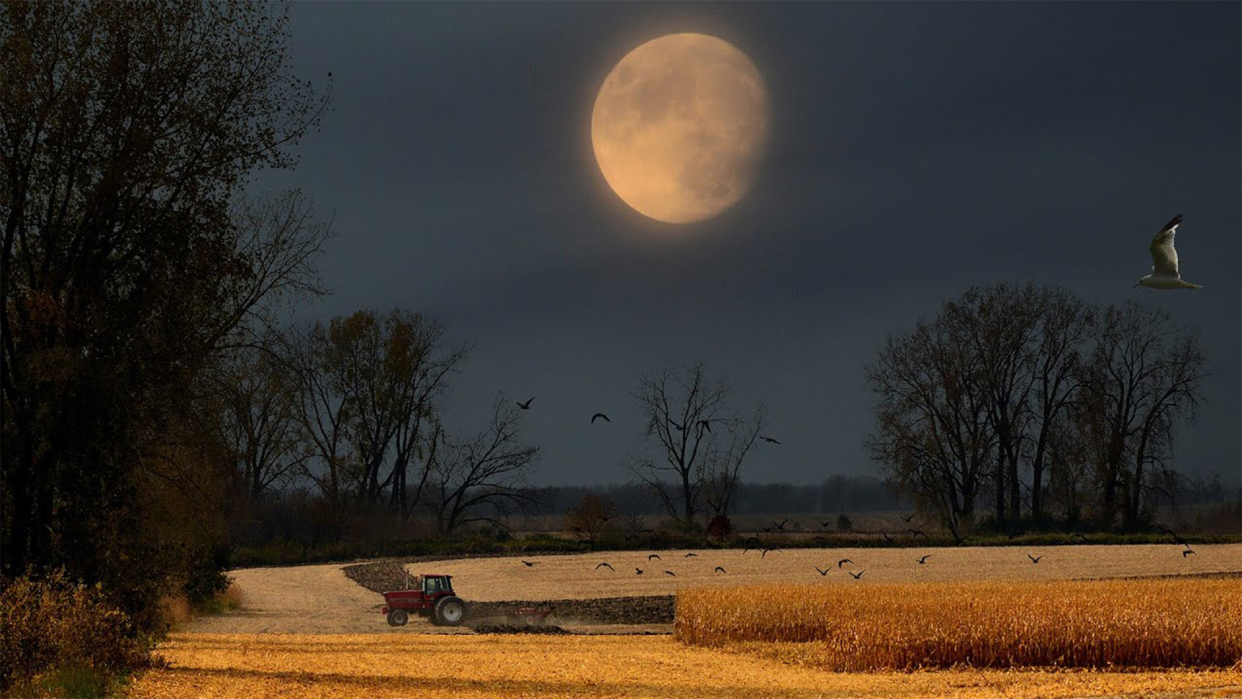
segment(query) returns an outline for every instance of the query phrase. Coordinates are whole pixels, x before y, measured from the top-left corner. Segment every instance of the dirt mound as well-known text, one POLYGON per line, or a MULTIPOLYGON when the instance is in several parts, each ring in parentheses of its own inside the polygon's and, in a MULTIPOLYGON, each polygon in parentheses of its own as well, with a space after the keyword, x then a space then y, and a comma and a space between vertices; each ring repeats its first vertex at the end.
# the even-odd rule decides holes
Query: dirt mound
POLYGON ((343 566, 342 570, 345 575, 359 585, 373 592, 381 594, 387 591, 406 589, 409 576, 404 566, 407 560, 388 560, 343 566))
POLYGON ((519 625, 515 624, 485 624, 472 627, 473 632, 480 634, 534 634, 557 635, 569 635, 570 632, 558 626, 519 625))

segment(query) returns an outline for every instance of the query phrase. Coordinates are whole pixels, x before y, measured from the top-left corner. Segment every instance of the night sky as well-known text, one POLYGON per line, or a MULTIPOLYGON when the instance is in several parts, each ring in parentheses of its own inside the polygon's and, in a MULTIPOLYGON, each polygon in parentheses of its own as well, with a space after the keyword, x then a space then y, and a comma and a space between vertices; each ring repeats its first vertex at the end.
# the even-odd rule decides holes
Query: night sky
POLYGON ((1242 463, 1242 39, 1239 3, 883 3, 695 4, 583 3, 304 3, 291 6, 294 62, 298 76, 332 88, 333 110, 300 146, 297 170, 260 176, 256 190, 300 187, 336 225, 320 268, 334 294, 298 310, 301 319, 397 306, 439 316, 453 337, 475 345, 446 407, 449 429, 481 428, 496 391, 534 401, 523 436, 544 449, 533 482, 578 484, 628 481, 625 457, 638 447, 642 425, 632 393, 639 373, 700 358, 734 386, 734 405, 746 412, 762 399, 782 446, 763 445, 748 465, 747 481, 812 483, 830 475, 874 472, 861 444, 872 422, 862 369, 888 332, 902 332, 971 285, 1032 280, 1064 286, 1094 303, 1143 298, 1201 331, 1212 374, 1197 424, 1181 429, 1174 464, 1190 474, 1217 471, 1236 483, 1242 463), (719 36, 747 53, 764 77, 771 100, 770 146, 754 187, 735 207, 708 221, 678 227, 647 219, 622 203, 602 179, 590 146, 590 108, 603 77, 629 50, 650 39, 678 31, 719 36), (1151 265, 1147 247, 1160 226, 1178 211, 1187 215, 1176 239, 1184 277, 1207 287, 1193 293, 1131 288, 1151 265), (610 414, 613 424, 587 424, 596 410, 610 414))

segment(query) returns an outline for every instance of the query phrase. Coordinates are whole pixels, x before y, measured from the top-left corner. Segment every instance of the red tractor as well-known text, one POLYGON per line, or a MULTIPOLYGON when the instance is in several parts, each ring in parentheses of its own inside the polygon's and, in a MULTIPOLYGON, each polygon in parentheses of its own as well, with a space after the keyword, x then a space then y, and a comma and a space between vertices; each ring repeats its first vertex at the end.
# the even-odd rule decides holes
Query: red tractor
POLYGON ((411 613, 423 615, 436 625, 447 626, 459 626, 466 616, 466 603, 455 595, 452 588, 451 575, 421 575, 413 578, 411 589, 383 593, 386 603, 380 611, 387 616, 387 621, 390 626, 402 626, 406 624, 411 613))

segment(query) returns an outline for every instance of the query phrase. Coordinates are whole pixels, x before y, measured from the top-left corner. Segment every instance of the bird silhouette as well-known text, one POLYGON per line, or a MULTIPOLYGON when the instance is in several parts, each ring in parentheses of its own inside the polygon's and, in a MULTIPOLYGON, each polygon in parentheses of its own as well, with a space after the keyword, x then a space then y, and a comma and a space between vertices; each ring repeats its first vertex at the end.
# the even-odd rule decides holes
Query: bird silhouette
POLYGON ((854 573, 850 571, 846 571, 856 580, 860 579, 865 572, 865 570, 861 571, 857 572, 859 573, 854 573))
POLYGON ((917 561, 920 565, 924 565, 925 564, 927 559, 932 555, 930 554, 922 556, 922 557, 917 559, 917 561))
POLYGON ((607 422, 611 422, 607 415, 603 413, 597 413, 592 416, 591 420, 591 424, 595 423, 596 419, 601 418, 607 422))
POLYGON ((830 526, 831 522, 820 522, 822 528, 826 528, 830 526))
POLYGON ((684 558, 696 557, 699 555, 693 552, 689 552, 685 554, 684 558))
POLYGON ((830 570, 830 568, 825 570, 824 569, 820 569, 816 566, 815 565, 815 570, 822 576, 826 576, 830 570))
POLYGON ((524 560, 520 561, 527 567, 533 567, 538 562, 533 562, 524 560))
POLYGON ((1182 551, 1183 558, 1189 555, 1195 554, 1195 551, 1188 546, 1182 551))
POLYGON ((674 576, 676 576, 674 572, 667 570, 666 570, 663 572, 667 575, 676 577, 674 576))
POLYGON ((845 563, 849 563, 852 565, 854 562, 850 559, 846 558, 848 559, 840 559, 838 562, 838 568, 840 569, 843 565, 845 563))
POLYGON ((914 518, 916 513, 912 513, 908 516, 901 516, 901 518, 904 522, 908 523, 912 522, 913 518, 914 518))
POLYGON ((678 423, 670 419, 668 421, 676 430, 683 433, 685 429, 684 425, 678 423))
POLYGON ((1033 564, 1037 564, 1043 556, 1035 557, 1028 553, 1027 555, 1030 560, 1031 560, 1033 564))
POLYGON ((599 570, 601 567, 605 567, 614 572, 616 571, 610 564, 606 562, 602 562, 595 567, 595 570, 599 570))
POLYGON ((635 567, 635 572, 636 570, 636 575, 643 575, 644 571, 640 568, 635 567))
POLYGON ((657 554, 651 554, 648 556, 648 560, 661 559, 661 557, 657 554))
POLYGON ((518 401, 517 403, 522 410, 526 410, 530 409, 531 404, 535 398, 533 396, 524 403, 518 401))
POLYGON ((908 529, 908 531, 912 537, 924 536, 922 537, 926 538, 926 534, 920 529, 908 529))
POLYGON ((776 439, 766 436, 759 436, 763 441, 779 445, 782 443, 776 439))
POLYGON ((785 526, 789 519, 785 519, 778 523, 773 521, 773 525, 779 530, 783 530, 785 526))
POLYGON ((727 574, 727 572, 723 567, 719 566, 715 567, 714 572, 720 573, 723 574, 727 574))
POLYGON ((765 548, 761 550, 761 558, 766 558, 766 553, 780 551, 780 549, 776 548, 765 548))
POLYGON ((896 538, 895 536, 885 533, 883 533, 883 537, 887 542, 891 542, 895 540, 896 538))

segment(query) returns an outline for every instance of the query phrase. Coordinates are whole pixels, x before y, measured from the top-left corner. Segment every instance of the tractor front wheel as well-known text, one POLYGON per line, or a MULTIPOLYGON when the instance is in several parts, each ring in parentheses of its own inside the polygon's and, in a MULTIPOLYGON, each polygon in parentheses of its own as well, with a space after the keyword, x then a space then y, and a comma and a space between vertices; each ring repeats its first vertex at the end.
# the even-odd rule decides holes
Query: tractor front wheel
POLYGON ((463 622, 466 611, 465 603, 459 598, 454 596, 449 596, 440 599, 436 604, 434 609, 433 618, 437 625, 448 626, 458 626, 463 622))
POLYGON ((404 626, 408 621, 408 614, 405 610, 397 609, 389 610, 387 617, 387 621, 390 626, 404 626))

